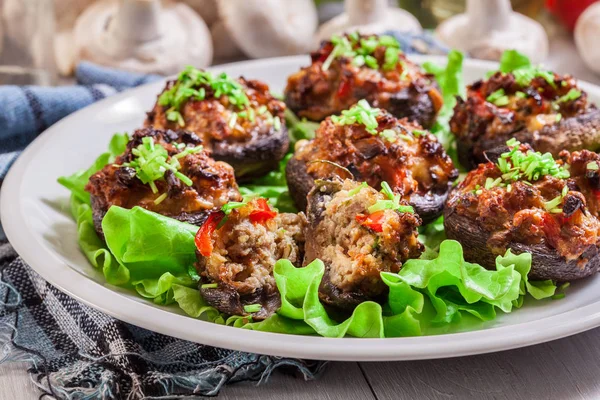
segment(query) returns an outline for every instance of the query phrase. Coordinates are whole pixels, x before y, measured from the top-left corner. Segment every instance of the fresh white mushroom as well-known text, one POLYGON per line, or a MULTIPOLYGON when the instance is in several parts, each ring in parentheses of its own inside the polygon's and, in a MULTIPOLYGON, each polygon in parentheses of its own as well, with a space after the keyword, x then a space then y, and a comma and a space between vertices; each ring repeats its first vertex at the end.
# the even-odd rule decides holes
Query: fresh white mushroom
POLYGON ((578 19, 575 27, 574 34, 576 44, 579 54, 587 66, 596 73, 600 73, 600 50, 596 42, 600 36, 600 3, 594 3, 584 10, 578 19))
POLYGON ((217 22, 219 18, 216 0, 179 0, 189 6, 200 15, 206 24, 210 27, 217 22))
POLYGON ((316 9, 312 0, 217 0, 219 13, 227 30, 237 45, 249 57, 258 58, 305 53, 311 49, 313 44, 313 37, 318 21, 316 9))
POLYGON ((223 21, 217 21, 210 28, 213 44, 215 62, 225 61, 242 57, 243 53, 232 38, 223 21))
POLYGON ((542 61, 548 56, 548 37, 541 24, 521 14, 513 12, 511 5, 509 0, 467 0, 467 9, 465 14, 460 14, 450 18, 439 25, 435 32, 436 37, 448 46, 467 52, 472 56, 476 58, 492 60, 499 60, 503 52, 508 49, 515 49, 525 54, 536 64, 542 61))
POLYGON ((422 27, 418 21, 413 15, 406 11, 401 9, 389 6, 387 0, 344 0, 345 12, 337 16, 326 22, 320 27, 316 37, 318 42, 329 39, 332 35, 357 31, 364 34, 380 34, 386 31, 392 30, 417 33, 422 31, 422 27))
POLYGON ((73 73, 75 66, 74 39, 73 34, 73 28, 78 17, 94 0, 54 0, 54 10, 56 18, 56 32, 54 38, 54 48, 55 58, 58 70, 61 74, 67 76, 73 73))
POLYGON ((93 4, 78 18, 74 31, 76 60, 88 60, 103 65, 144 73, 175 74, 187 65, 193 65, 200 68, 209 65, 212 59, 212 43, 209 30, 203 20, 190 8, 186 4, 155 0, 122 0, 118 2, 110 0, 104 0, 93 4))

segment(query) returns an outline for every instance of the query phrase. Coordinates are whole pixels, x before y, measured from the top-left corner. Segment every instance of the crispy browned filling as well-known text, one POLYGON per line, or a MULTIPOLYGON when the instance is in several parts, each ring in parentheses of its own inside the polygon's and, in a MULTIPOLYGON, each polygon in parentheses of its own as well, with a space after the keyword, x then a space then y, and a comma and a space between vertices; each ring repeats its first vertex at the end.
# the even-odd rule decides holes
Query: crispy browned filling
MULTIPOLYGON (((242 109, 231 103, 226 95, 215 99, 211 86, 203 86, 206 92, 206 98, 202 100, 190 99, 183 104, 180 110, 184 123, 183 125, 167 119, 167 111, 170 106, 162 106, 157 102, 148 116, 144 126, 160 129, 183 129, 193 132, 201 138, 207 147, 212 148, 212 143, 217 141, 236 142, 244 142, 263 136, 271 135, 275 127, 274 118, 279 118, 280 124, 284 124, 285 103, 273 97, 270 92, 267 84, 257 80, 247 80, 239 77, 238 81, 242 86, 250 104, 242 109)), ((162 93, 171 88, 175 81, 169 81, 162 93)))
POLYGON ((304 214, 274 213, 273 218, 256 220, 252 216, 257 210, 256 200, 243 207, 234 210, 226 218, 226 222, 216 229, 210 236, 213 248, 209 256, 203 256, 199 253, 199 260, 196 266, 203 280, 207 282, 222 283, 234 288, 241 295, 250 294, 259 289, 274 292, 276 288, 273 272, 273 267, 278 259, 287 259, 297 266, 301 265, 304 252, 304 230, 306 222, 304 214))
MULTIPOLYGON (((337 114, 363 99, 367 99, 372 106, 390 110, 401 105, 393 103, 397 101, 404 105, 411 104, 404 98, 395 98, 394 94, 402 93, 402 97, 416 97, 420 94, 428 95, 432 110, 427 111, 430 115, 422 117, 429 122, 420 121, 429 127, 444 102, 440 93, 432 81, 432 77, 424 72, 418 65, 408 60, 404 54, 399 54, 400 61, 394 69, 388 71, 382 68, 374 69, 364 66, 358 67, 352 64, 352 60, 344 57, 335 58, 327 70, 323 70, 323 64, 330 54, 334 47, 331 41, 324 41, 316 52, 311 53, 312 64, 289 77, 285 91, 287 104, 302 117, 315 121, 320 121, 333 114, 337 114)), ((373 53, 379 66, 384 65, 385 47, 379 46, 373 53)), ((421 107, 414 104, 415 109, 421 107)))
POLYGON ((93 196, 97 207, 106 211, 112 205, 128 208, 139 206, 151 211, 170 216, 175 216, 185 213, 193 213, 220 207, 230 201, 235 201, 241 198, 234 176, 233 168, 226 163, 214 161, 206 151, 190 154, 180 159, 181 169, 178 171, 192 180, 192 185, 188 186, 168 170, 163 179, 155 181, 158 191, 154 193, 149 185, 139 180, 134 168, 119 166, 133 160, 132 150, 141 144, 144 137, 152 137, 157 145, 163 146, 171 156, 180 153, 184 148, 178 149, 175 144, 182 143, 188 146, 196 146, 203 143, 194 133, 182 131, 163 131, 146 128, 135 131, 125 153, 119 156, 114 163, 108 165, 91 177, 85 189, 93 196), (159 196, 166 193, 166 197, 157 203, 159 196))
POLYGON ((581 178, 559 179, 548 175, 531 184, 521 181, 511 183, 510 188, 496 186, 489 189, 485 188, 488 178, 495 180, 503 175, 495 164, 487 163, 470 172, 462 183, 451 194, 448 200, 447 207, 453 208, 459 215, 467 217, 491 235, 487 243, 488 248, 495 254, 503 254, 510 243, 521 243, 527 245, 545 244, 554 249, 568 261, 578 259, 589 246, 599 243, 600 222, 589 210, 588 200, 576 182, 581 178), (562 197, 562 202, 549 211, 548 204, 558 197, 562 197))
POLYGON ((450 123, 451 129, 460 141, 474 142, 481 140, 490 140, 497 136, 510 138, 513 133, 520 130, 535 132, 540 130, 545 126, 557 124, 563 119, 569 118, 585 112, 591 107, 585 92, 580 90, 575 79, 568 75, 561 76, 554 74, 554 86, 541 77, 534 78, 528 86, 520 86, 511 73, 505 74, 497 72, 488 79, 478 81, 467 87, 466 101, 459 98, 450 123), (493 97, 488 101, 489 96, 501 89, 509 100, 500 102, 496 101, 499 105, 493 103, 493 97), (576 100, 565 96, 572 90, 580 91, 581 95, 576 100))
POLYGON ((424 194, 428 192, 447 191, 449 183, 457 179, 458 173, 443 147, 431 133, 422 130, 419 125, 403 120, 398 120, 386 112, 377 117, 379 133, 389 128, 398 134, 391 139, 369 133, 362 124, 344 125, 337 125, 329 118, 322 122, 315 135, 315 139, 298 147, 295 157, 309 163, 308 172, 315 178, 326 178, 336 175, 346 178, 345 173, 335 166, 320 161, 328 160, 346 168, 353 174, 356 180, 365 181, 371 186, 378 189, 383 181, 388 182, 393 190, 408 199, 412 193, 424 194))
MULTIPOLYGON (((398 272, 407 259, 418 258, 424 248, 418 240, 417 227, 422 223, 416 214, 409 212, 400 212, 390 209, 372 213, 367 210, 379 200, 384 200, 385 196, 370 187, 363 187, 355 193, 360 184, 346 179, 341 190, 328 199, 323 206, 325 210, 312 238, 318 251, 318 256, 328 267, 329 281, 344 292, 358 291, 368 296, 377 296, 387 289, 380 277, 380 272, 398 272)), ((305 265, 313 260, 307 259, 305 265)))

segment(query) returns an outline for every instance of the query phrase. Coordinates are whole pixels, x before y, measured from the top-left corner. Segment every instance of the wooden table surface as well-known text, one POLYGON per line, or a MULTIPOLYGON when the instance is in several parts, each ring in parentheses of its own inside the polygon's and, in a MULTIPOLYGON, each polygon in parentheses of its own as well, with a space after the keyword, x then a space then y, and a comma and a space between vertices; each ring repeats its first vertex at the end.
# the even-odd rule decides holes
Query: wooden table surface
MULTIPOLYGON (((484 355, 436 360, 378 363, 332 362, 318 380, 307 382, 275 372, 267 382, 256 388, 256 383, 240 383, 225 387, 220 397, 224 399, 245 399, 249 398, 298 400, 327 399, 377 399, 381 400, 426 399, 600 399, 600 328, 574 336, 526 348, 484 355)), ((0 400, 23 400, 38 399, 39 392, 25 371, 26 365, 18 363, 0 365, 0 400)), ((568 72, 581 79, 600 84, 600 77, 593 74, 583 65, 569 38, 554 38, 551 42, 551 56, 545 65, 559 72, 568 72)))

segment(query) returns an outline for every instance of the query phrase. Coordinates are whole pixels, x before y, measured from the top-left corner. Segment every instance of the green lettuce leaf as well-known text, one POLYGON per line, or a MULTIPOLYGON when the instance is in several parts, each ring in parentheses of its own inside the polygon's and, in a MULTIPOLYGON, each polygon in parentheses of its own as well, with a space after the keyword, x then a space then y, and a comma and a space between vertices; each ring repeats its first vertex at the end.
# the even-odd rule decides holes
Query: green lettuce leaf
POLYGON ((462 53, 453 49, 448 55, 448 62, 444 68, 432 62, 425 62, 422 67, 429 73, 433 74, 441 90, 444 103, 438 114, 436 121, 430 131, 435 134, 446 150, 448 154, 453 160, 456 166, 460 165, 458 161, 455 136, 451 133, 450 129, 449 122, 453 114, 453 110, 456 104, 456 96, 466 97, 466 89, 463 77, 463 61, 464 57, 462 53))
POLYGON ((176 276, 167 271, 158 278, 150 278, 131 281, 139 295, 148 299, 152 299, 155 304, 166 305, 172 304, 175 300, 174 299, 173 285, 177 284, 181 286, 193 287, 196 285, 194 280, 187 274, 176 276))
POLYGON ((177 277, 188 275, 188 267, 196 261, 194 238, 198 227, 137 207, 130 209, 112 206, 106 214, 102 222, 102 227, 104 232, 107 245, 117 261, 129 271, 132 281, 139 282, 145 279, 158 279, 164 274, 168 272, 177 277))
POLYGON ((69 176, 65 176, 58 178, 58 182, 71 191, 72 194, 78 198, 82 202, 90 204, 90 197, 89 193, 85 191, 85 187, 92 175, 101 169, 106 165, 113 162, 117 156, 124 152, 129 138, 127 134, 121 134, 117 133, 112 138, 109 144, 109 151, 101 154, 89 168, 85 170, 81 170, 69 176))
POLYGON ((216 309, 208 304, 202 297, 198 289, 175 283, 173 283, 171 287, 173 299, 184 312, 189 316, 221 324, 226 323, 221 313, 216 309))
POLYGON ((509 73, 517 69, 526 68, 533 66, 532 65, 529 58, 525 55, 520 53, 516 50, 507 50, 503 52, 501 57, 499 70, 504 73, 509 73))
POLYGON ((92 265, 96 268, 101 268, 108 283, 115 285, 121 285, 126 284, 129 280, 129 271, 121 265, 117 261, 104 242, 98 236, 94 228, 91 206, 73 194, 71 197, 71 210, 77 224, 77 229, 78 243, 81 249, 92 265))

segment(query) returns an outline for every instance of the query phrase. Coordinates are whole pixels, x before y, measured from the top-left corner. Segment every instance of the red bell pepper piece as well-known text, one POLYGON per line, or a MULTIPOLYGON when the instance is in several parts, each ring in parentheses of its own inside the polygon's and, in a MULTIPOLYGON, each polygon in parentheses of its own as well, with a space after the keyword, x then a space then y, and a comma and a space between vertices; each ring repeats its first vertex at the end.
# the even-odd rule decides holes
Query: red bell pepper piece
POLYGON ((364 215, 362 214, 356 215, 355 220, 363 226, 367 227, 375 232, 382 232, 383 230, 382 226, 384 217, 384 210, 378 211, 369 215, 364 215))
POLYGON ((210 214, 208 218, 200 228, 197 233, 195 237, 195 243, 197 248, 202 256, 207 257, 211 255, 213 250, 213 242, 212 235, 216 229, 218 225, 226 215, 222 211, 218 211, 210 214))
POLYGON ((266 199, 262 198, 256 199, 257 207, 250 213, 249 217, 250 221, 255 224, 258 223, 263 224, 277 215, 277 212, 273 211, 268 204, 266 199))

